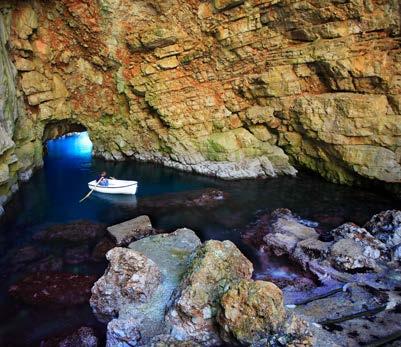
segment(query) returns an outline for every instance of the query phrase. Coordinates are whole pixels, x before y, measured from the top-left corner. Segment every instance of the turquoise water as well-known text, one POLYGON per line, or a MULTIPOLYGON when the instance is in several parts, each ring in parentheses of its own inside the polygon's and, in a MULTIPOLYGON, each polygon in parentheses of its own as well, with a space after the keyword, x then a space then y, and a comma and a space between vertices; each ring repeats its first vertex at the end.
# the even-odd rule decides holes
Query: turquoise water
MULTIPOLYGON (((347 221, 363 223, 375 213, 386 209, 401 208, 400 203, 383 192, 371 191, 330 184, 315 176, 301 173, 297 178, 283 177, 274 179, 228 182, 182 172, 152 164, 133 162, 107 162, 91 157, 92 146, 85 132, 48 142, 43 168, 37 171, 29 182, 21 185, 20 190, 6 207, 6 214, 0 221, 1 282, 0 287, 0 346, 37 346, 41 340, 49 336, 84 325, 94 326, 101 332, 105 328, 95 322, 88 305, 59 310, 45 308, 37 309, 14 301, 7 294, 8 287, 25 275, 24 269, 11 273, 7 272, 7 255, 26 245, 43 246, 32 240, 34 234, 53 224, 85 219, 110 225, 136 216, 140 213, 148 213, 155 227, 170 230, 183 226, 193 228, 202 239, 231 239, 253 261, 257 275, 266 274, 274 278, 295 278, 298 271, 281 259, 270 258, 240 240, 239 233, 246 225, 255 220, 257 213, 268 212, 281 207, 289 208, 302 217, 319 222, 322 229, 329 229, 347 221), (82 204, 77 203, 88 191, 87 182, 93 180, 102 169, 118 179, 133 179, 139 182, 137 197, 94 194, 82 204), (159 203, 154 209, 149 201, 167 202, 166 194, 176 194, 174 199, 186 198, 185 192, 209 187, 216 188, 228 193, 228 198, 219 205, 211 209, 200 207, 180 207, 175 209, 159 203)), ((63 271, 100 275, 105 269, 106 263, 95 264, 87 261, 76 265, 63 265, 63 271)), ((44 247, 46 254, 61 254, 62 246, 44 247)))

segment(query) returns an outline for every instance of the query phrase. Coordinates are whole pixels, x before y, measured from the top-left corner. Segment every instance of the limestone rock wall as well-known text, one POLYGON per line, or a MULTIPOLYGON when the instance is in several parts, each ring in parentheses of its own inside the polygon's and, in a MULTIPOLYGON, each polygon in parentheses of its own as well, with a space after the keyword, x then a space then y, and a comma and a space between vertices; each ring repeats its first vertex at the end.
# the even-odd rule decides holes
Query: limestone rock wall
MULTIPOLYGON (((11 30, 7 46, 12 61, 18 71, 16 76, 12 67, 5 76, 11 81, 16 78, 15 96, 21 93, 25 107, 13 113, 13 121, 0 121, 11 140, 17 143, 18 172, 25 172, 40 162, 42 141, 46 139, 47 129, 55 124, 82 126, 88 129, 97 154, 112 160, 131 158, 156 161, 181 169, 228 178, 271 176, 296 173, 292 164, 307 167, 336 182, 352 183, 365 178, 396 184, 400 182, 401 91, 400 16, 397 0, 308 0, 304 1, 286 0, 156 0, 59 0, 55 1, 27 0, 8 5, 6 31, 11 30)), ((1 55, 6 60, 5 44, 8 35, 3 35, 1 55)), ((8 188, 14 179, 6 179, 8 188)))

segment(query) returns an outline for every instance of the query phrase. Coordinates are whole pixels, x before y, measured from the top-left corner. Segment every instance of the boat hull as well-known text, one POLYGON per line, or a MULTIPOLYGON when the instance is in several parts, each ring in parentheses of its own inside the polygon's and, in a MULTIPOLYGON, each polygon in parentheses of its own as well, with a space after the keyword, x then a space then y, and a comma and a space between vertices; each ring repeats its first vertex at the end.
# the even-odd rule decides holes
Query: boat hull
POLYGON ((137 182, 135 181, 115 180, 111 180, 110 178, 108 186, 103 186, 97 185, 96 187, 96 182, 95 180, 88 183, 88 186, 90 190, 94 189, 93 190, 100 193, 111 194, 126 194, 135 195, 137 190, 137 182))

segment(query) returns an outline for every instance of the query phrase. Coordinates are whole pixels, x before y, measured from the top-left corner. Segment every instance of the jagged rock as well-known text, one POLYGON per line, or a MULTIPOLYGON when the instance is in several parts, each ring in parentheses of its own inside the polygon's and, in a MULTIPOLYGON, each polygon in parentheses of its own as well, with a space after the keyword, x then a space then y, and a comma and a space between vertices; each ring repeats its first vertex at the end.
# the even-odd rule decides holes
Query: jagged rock
POLYGON ((216 316, 220 298, 223 294, 233 283, 242 279, 250 279, 253 269, 252 265, 248 259, 244 257, 235 245, 229 241, 216 241, 210 240, 197 249, 191 264, 181 284, 173 305, 169 311, 166 318, 172 326, 171 335, 180 340, 193 340, 205 346, 218 345, 221 341, 216 324, 216 316))
POLYGON ((139 341, 141 340, 140 323, 135 319, 126 318, 124 319, 120 319, 116 318, 109 322, 107 329, 107 338, 106 347, 120 347, 135 346, 139 345, 139 341))
POLYGON ((131 242, 153 234, 154 232, 151 222, 148 216, 139 216, 139 217, 129 220, 119 224, 108 227, 107 230, 118 246, 126 246, 131 242))
MULTIPOLYGON (((194 232, 188 229, 180 229, 170 234, 162 234, 148 237, 131 243, 128 250, 141 256, 156 265, 161 274, 156 274, 162 280, 153 293, 142 302, 130 300, 129 292, 125 300, 113 303, 114 314, 119 316, 109 323, 107 332, 108 338, 107 345, 125 345, 148 344, 152 338, 163 333, 168 333, 168 328, 165 321, 165 312, 171 304, 171 296, 178 287, 187 268, 192 254, 196 247, 200 245, 200 241, 194 232)), ((94 288, 94 294, 91 302, 96 313, 96 306, 98 302, 104 302, 113 292, 99 292, 94 288)), ((109 284, 110 290, 121 291, 121 289, 113 287, 116 281, 109 284)), ((137 265, 127 263, 130 272, 137 265)), ((145 272, 143 280, 154 274, 145 272)), ((140 278, 141 273, 135 273, 136 278, 140 278)), ((102 281, 108 281, 108 277, 104 276, 102 281)))
POLYGON ((271 282, 242 280, 231 287, 222 297, 220 301, 221 311, 217 318, 218 322, 222 327, 226 334, 227 341, 230 342, 229 336, 233 336, 240 342, 244 344, 249 344, 267 335, 272 334, 279 330, 283 324, 286 317, 283 302, 283 298, 281 290, 271 282))
MULTIPOLYGON (((291 314, 285 321, 282 325, 281 329, 275 332, 275 334, 271 334, 254 342, 249 346, 254 347, 280 346, 293 347, 299 347, 297 346, 309 347, 316 346, 316 339, 311 331, 309 324, 304 320, 293 314, 291 314)), ((331 343, 331 341, 325 340, 324 342, 326 347, 339 347, 336 345, 331 343)))
POLYGON ((330 250, 330 258, 332 263, 337 269, 345 271, 353 271, 358 270, 363 271, 367 269, 376 269, 377 265, 376 262, 383 257, 386 249, 384 244, 375 238, 364 229, 357 226, 351 223, 346 223, 332 231, 335 236, 335 241, 330 250))
POLYGON ((57 224, 50 227, 34 235, 34 239, 48 242, 53 241, 59 241, 82 242, 91 240, 95 240, 102 237, 106 233, 106 229, 105 225, 91 222, 87 221, 77 221, 72 223, 62 224, 57 224))
POLYGON ((263 237, 263 239, 270 249, 277 255, 290 254, 295 250, 296 246, 300 241, 312 238, 317 239, 319 234, 312 228, 300 223, 299 219, 292 215, 291 211, 287 210, 277 210, 272 213, 272 218, 276 220, 272 224, 268 234, 263 237))
POLYGON ((107 253, 106 257, 110 264, 104 275, 96 282, 92 289, 92 295, 90 300, 90 304, 95 314, 100 321, 107 322, 116 317, 121 309, 123 307, 136 302, 145 302, 149 300, 159 284, 161 279, 160 271, 155 263, 143 255, 130 249, 117 247, 111 250, 107 253))
POLYGON ((88 276, 65 273, 40 273, 30 274, 10 287, 9 290, 10 295, 16 299, 30 305, 41 306, 55 305, 60 306, 71 306, 88 302, 90 297, 91 288, 96 279, 96 276, 88 276))
POLYGON ((401 261, 401 211, 395 210, 388 210, 375 215, 367 222, 364 226, 369 232, 386 245, 387 248, 391 254, 393 260, 401 261))

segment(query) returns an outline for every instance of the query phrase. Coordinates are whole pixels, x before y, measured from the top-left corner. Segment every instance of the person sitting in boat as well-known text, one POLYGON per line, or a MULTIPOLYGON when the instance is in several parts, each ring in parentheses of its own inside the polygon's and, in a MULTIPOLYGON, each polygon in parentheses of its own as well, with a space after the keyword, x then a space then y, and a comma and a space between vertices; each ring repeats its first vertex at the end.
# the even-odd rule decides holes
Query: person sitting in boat
POLYGON ((109 185, 109 181, 107 176, 107 172, 106 171, 102 171, 100 175, 98 176, 96 180, 98 183, 98 185, 103 186, 107 186, 109 185))

